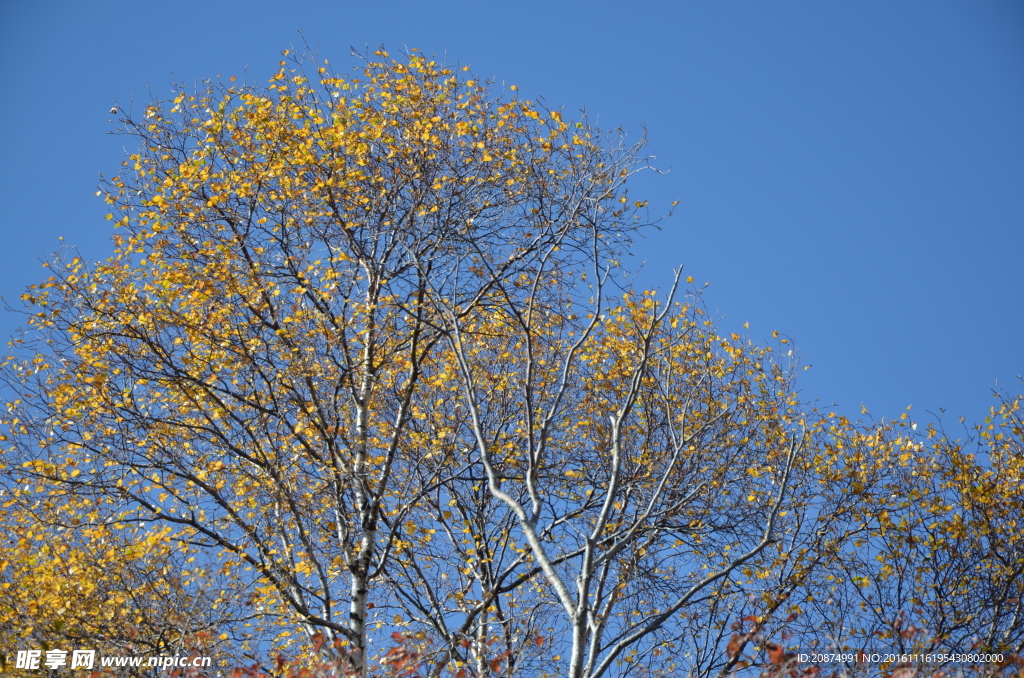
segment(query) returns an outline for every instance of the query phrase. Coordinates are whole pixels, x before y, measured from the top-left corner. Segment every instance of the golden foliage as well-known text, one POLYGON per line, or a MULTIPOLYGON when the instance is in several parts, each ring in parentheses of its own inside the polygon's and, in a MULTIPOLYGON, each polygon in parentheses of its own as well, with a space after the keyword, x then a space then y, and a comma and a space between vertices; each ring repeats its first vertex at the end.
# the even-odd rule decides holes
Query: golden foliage
POLYGON ((379 51, 347 79, 307 56, 290 55, 265 86, 214 83, 150 104, 122 130, 140 144, 103 191, 115 228, 113 257, 90 265, 68 250, 49 263, 50 279, 26 292, 26 328, 2 368, 14 396, 2 421, 4 522, 11 536, 0 565, 0 632, 7 648, 67 640, 159 653, 191 648, 241 655, 328 653, 341 672, 364 676, 377 661, 397 675, 423 670, 456 676, 630 673, 714 675, 782 666, 794 647, 879 647, 883 643, 1018 653, 1024 640, 1021 400, 1006 397, 967 443, 902 420, 860 423, 802 402, 787 337, 765 347, 716 327, 697 295, 619 289, 612 279, 649 204, 629 197, 625 182, 645 165, 640 148, 530 100, 495 95, 491 86, 411 50, 403 61, 379 51))

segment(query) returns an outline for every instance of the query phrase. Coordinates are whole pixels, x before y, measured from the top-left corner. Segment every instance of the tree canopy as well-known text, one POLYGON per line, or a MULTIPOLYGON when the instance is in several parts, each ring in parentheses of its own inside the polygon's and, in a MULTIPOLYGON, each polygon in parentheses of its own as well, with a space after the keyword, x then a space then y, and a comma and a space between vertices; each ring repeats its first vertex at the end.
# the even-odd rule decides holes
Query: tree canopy
MULTIPOLYGON (((856 421, 801 400, 791 341, 775 333, 767 345, 720 331, 680 270, 664 292, 634 290, 618 276, 635 233, 658 222, 626 189, 630 178, 647 167, 643 144, 479 80, 412 50, 398 60, 379 50, 347 78, 309 55, 288 53, 266 85, 214 81, 122 114, 122 131, 139 145, 101 190, 115 227, 113 257, 92 264, 65 250, 48 263, 50 277, 24 294, 25 329, 2 366, 11 401, 4 419, 3 492, 10 545, 0 564, 0 633, 8 649, 75 641, 113 652, 215 654, 224 665, 272 666, 274 654, 333 665, 348 675, 513 676, 713 675, 812 670, 798 652, 840 653, 843 671, 868 670, 859 653, 1000 654, 977 670, 1010 672, 1024 647, 1024 570, 1021 401, 1004 393, 990 420, 961 439, 908 420, 856 421)), ((905 659, 874 662, 891 671, 905 659)))

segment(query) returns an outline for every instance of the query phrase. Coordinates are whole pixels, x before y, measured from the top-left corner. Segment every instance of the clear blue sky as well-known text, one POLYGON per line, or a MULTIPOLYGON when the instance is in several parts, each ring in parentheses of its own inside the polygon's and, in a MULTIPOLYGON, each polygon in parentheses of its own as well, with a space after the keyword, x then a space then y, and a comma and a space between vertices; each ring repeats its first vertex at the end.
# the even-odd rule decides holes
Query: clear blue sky
MULTIPOLYGON (((114 173, 127 138, 108 136, 111 104, 168 92, 168 82, 242 73, 263 81, 299 31, 335 64, 344 64, 350 47, 407 46, 440 53, 572 111, 583 106, 606 127, 647 128, 658 165, 671 173, 643 180, 641 190, 656 206, 680 199, 676 216, 637 248, 644 284, 665 284, 675 264, 700 281, 711 281, 706 300, 732 330, 748 320, 755 338, 777 329, 793 337, 812 369, 802 375, 805 392, 855 414, 863 401, 875 416, 895 416, 910 403, 921 419, 929 408, 979 419, 991 403, 989 392, 996 382, 1017 390, 1024 363, 1024 3, 1019 0, 945 0, 588 2, 276 2, 57 1, 0 3, 0 63, 3 67, 0 294, 10 302, 43 275, 36 258, 58 246, 58 235, 93 259, 109 254, 109 223, 95 191, 98 172, 114 173)), ((10 336, 17 318, 0 313, 0 335, 10 336)))

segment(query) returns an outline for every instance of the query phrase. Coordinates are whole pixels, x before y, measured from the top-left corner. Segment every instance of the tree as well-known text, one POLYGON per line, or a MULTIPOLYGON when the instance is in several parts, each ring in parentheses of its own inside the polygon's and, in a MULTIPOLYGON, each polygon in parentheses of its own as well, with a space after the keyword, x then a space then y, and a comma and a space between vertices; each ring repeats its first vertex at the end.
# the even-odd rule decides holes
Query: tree
POLYGON ((448 478, 445 468, 424 476, 418 461, 422 440, 410 426, 431 407, 420 396, 421 382, 446 378, 431 360, 440 335, 429 299, 443 299, 461 317, 490 304, 495 280, 516 280, 556 249, 582 257, 612 256, 637 224, 623 216, 585 225, 577 216, 582 205, 611 200, 638 162, 636 150, 581 143, 592 131, 581 121, 571 134, 559 113, 528 101, 488 99, 487 88, 413 52, 404 64, 381 52, 364 66, 364 77, 348 80, 294 54, 264 89, 219 82, 148 105, 139 119, 125 111, 123 131, 141 144, 104 190, 118 233, 114 258, 90 267, 70 254, 51 263, 52 278, 27 294, 28 333, 19 344, 36 355, 6 372, 17 397, 10 420, 15 471, 89 498, 115 523, 173 527, 178 542, 217 555, 226 573, 254 583, 263 608, 298 622, 308 637, 325 632, 358 672, 365 666, 370 591, 401 542, 412 507, 448 478), (493 276, 476 274, 486 263, 493 276))
POLYGON ((792 350, 759 347, 738 335, 720 336, 696 297, 678 305, 651 292, 609 298, 606 287, 614 265, 595 262, 587 287, 546 285, 548 273, 543 267, 518 284, 543 292, 519 301, 510 291, 486 320, 460 318, 443 304, 438 313, 458 376, 462 419, 461 448, 475 449, 479 483, 522 535, 507 547, 527 557, 509 566, 543 580, 543 594, 533 605, 555 621, 549 633, 559 639, 566 658, 550 675, 595 678, 612 672, 650 671, 653 675, 723 675, 758 662, 743 656, 748 644, 757 648, 761 664, 773 662, 764 633, 802 611, 791 597, 814 599, 827 584, 845 545, 866 529, 858 511, 874 498, 874 487, 909 463, 906 440, 894 439, 885 427, 860 428, 845 419, 803 411, 795 389, 792 350), (728 635, 750 622, 758 632, 728 635))
POLYGON ((847 635, 858 637, 860 647, 883 644, 904 652, 919 651, 969 654, 1002 653, 1008 656, 1024 653, 1024 550, 1019 518, 1024 512, 1024 486, 1021 473, 1024 451, 1020 413, 1021 398, 998 392, 999 405, 963 439, 955 439, 940 426, 930 425, 918 442, 911 471, 886 488, 892 509, 863 516, 870 529, 863 534, 863 542, 843 560, 845 573, 856 583, 850 605, 857 608, 856 623, 848 624, 847 635))
MULTIPOLYGON (((495 97, 490 86, 412 51, 399 61, 380 50, 362 64, 358 78, 342 78, 308 55, 288 54, 266 87, 218 81, 123 114, 123 132, 140 145, 102 190, 116 227, 114 257, 91 265, 64 251, 49 264, 51 277, 25 294, 26 329, 3 367, 13 397, 5 417, 3 485, 10 524, 68 544, 40 552, 27 535, 0 571, 8 590, 31 585, 49 600, 60 600, 68 573, 112 571, 79 610, 5 602, 0 623, 11 639, 49 641, 73 626, 99 644, 140 626, 150 651, 240 639, 236 652, 250 660, 282 651, 326 662, 342 675, 380 675, 493 676, 719 675, 789 671, 794 650, 840 642, 875 648, 908 605, 932 605, 928 629, 949 646, 964 647, 966 630, 992 626, 987 649, 1013 651, 1022 635, 1017 485, 1005 485, 942 436, 915 433, 906 422, 856 422, 800 401, 789 339, 766 346, 717 330, 695 289, 684 294, 680 271, 667 295, 615 283, 634 232, 651 223, 645 201, 630 199, 626 181, 646 166, 641 148, 530 100, 495 97), (992 613, 936 599, 939 581, 954 572, 967 584, 983 582, 992 613), (167 613, 189 596, 208 613, 191 626, 167 613), (945 540, 916 541, 920 530, 943 532, 945 540), (945 508, 954 499, 968 507, 959 519, 945 508)), ((1006 432, 984 431, 994 462, 1019 475, 1019 406, 1005 401, 1006 432)))

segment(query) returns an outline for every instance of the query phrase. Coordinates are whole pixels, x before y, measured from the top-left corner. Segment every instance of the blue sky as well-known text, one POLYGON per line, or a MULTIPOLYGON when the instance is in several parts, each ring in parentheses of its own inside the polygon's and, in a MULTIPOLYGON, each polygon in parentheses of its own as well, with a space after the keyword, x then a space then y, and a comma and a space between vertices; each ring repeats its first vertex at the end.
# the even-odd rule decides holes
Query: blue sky
MULTIPOLYGON (((875 416, 895 416, 912 403, 917 419, 944 406, 950 415, 985 416, 995 382, 1017 391, 1024 366, 1024 6, 1019 0, 655 2, 378 3, 368 2, 80 2, 0 3, 0 58, 5 80, 0 117, 4 161, 0 166, 0 294, 9 302, 43 276, 37 258, 58 247, 58 235, 93 259, 108 255, 110 230, 95 192, 99 172, 114 173, 128 139, 111 135, 110 105, 168 93, 168 83, 247 72, 251 79, 266 80, 283 50, 304 37, 335 65, 344 65, 351 48, 408 46, 439 53, 573 112, 583 107, 605 127, 623 127, 635 136, 645 125, 658 166, 671 172, 642 179, 635 190, 657 207, 680 199, 675 216, 637 245, 635 264, 645 262, 640 283, 664 286, 679 263, 700 282, 711 281, 705 300, 732 331, 748 320, 755 338, 777 329, 794 338, 810 369, 801 376, 805 394, 855 414, 863 402, 875 416)), ((19 319, 0 313, 0 335, 10 336, 19 319)))

